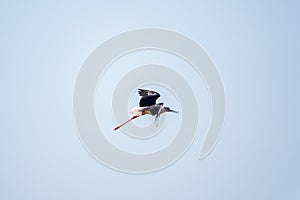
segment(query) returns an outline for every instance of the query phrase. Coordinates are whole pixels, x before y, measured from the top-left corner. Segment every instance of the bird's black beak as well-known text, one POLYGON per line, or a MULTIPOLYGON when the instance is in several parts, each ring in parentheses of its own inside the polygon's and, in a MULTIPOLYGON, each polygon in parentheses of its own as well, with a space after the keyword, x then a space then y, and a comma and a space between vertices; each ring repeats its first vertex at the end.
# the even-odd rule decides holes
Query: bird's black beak
POLYGON ((177 113, 178 114, 180 112, 173 110, 170 109, 169 112, 177 113))

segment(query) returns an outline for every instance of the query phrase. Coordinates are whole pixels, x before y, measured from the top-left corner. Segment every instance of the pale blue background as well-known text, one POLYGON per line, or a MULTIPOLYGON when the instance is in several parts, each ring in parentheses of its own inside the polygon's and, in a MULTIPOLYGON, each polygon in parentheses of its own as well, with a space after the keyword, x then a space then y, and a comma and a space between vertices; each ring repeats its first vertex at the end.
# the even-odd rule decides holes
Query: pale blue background
POLYGON ((74 1, 22 2, 0 3, 0 42, 1 46, 0 63, 1 114, 0 141, 0 199, 141 199, 145 200, 162 199, 203 199, 207 200, 228 199, 300 199, 299 121, 299 89, 300 15, 298 1, 234 1, 230 2, 216 1, 185 1, 181 3, 170 1, 131 1, 125 2, 109 1, 87 1, 79 3, 74 1), (219 70, 223 78, 227 96, 227 119, 222 136, 213 152, 204 160, 197 160, 200 142, 196 141, 183 157, 173 165, 161 171, 144 175, 134 175, 117 172, 100 164, 89 155, 81 144, 74 127, 72 107, 72 96, 75 80, 81 65, 93 49, 112 36, 124 31, 141 27, 160 27, 178 31, 192 38, 205 48, 219 70))

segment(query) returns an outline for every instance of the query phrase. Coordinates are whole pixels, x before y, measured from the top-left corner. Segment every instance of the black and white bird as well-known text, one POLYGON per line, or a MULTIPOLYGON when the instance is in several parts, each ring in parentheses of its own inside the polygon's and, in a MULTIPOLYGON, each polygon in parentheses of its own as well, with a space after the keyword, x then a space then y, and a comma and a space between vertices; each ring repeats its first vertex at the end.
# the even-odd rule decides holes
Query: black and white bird
POLYGON ((173 110, 168 107, 164 106, 164 103, 158 103, 157 105, 156 101, 160 96, 160 94, 158 92, 149 90, 142 89, 138 89, 138 93, 141 97, 140 101, 139 102, 139 107, 135 107, 130 110, 130 111, 133 115, 130 119, 113 129, 116 130, 120 128, 132 120, 136 118, 144 115, 147 114, 154 116, 156 121, 162 113, 169 112, 178 113, 178 111, 173 110))

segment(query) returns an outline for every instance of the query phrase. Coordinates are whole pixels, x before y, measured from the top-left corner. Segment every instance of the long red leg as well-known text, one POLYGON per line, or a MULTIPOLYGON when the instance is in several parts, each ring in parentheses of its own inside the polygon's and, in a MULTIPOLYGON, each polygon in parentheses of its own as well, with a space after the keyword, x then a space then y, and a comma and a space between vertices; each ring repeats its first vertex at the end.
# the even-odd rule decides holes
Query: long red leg
POLYGON ((117 130, 132 120, 138 117, 139 116, 134 116, 132 117, 128 120, 122 124, 118 126, 113 129, 115 132, 117 130))

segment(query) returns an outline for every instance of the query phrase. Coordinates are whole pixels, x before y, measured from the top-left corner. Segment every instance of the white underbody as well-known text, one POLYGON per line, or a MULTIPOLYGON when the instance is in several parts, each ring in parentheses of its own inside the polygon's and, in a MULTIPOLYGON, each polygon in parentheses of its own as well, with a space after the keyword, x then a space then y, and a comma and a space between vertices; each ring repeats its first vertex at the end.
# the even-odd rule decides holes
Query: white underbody
POLYGON ((135 116, 142 116, 143 114, 143 110, 148 108, 146 107, 135 107, 131 109, 130 112, 135 116))
POLYGON ((165 110, 163 107, 164 106, 159 105, 155 104, 157 105, 142 107, 135 107, 130 110, 131 113, 136 116, 142 116, 144 111, 150 111, 150 114, 154 116, 158 116, 166 111, 165 110))

